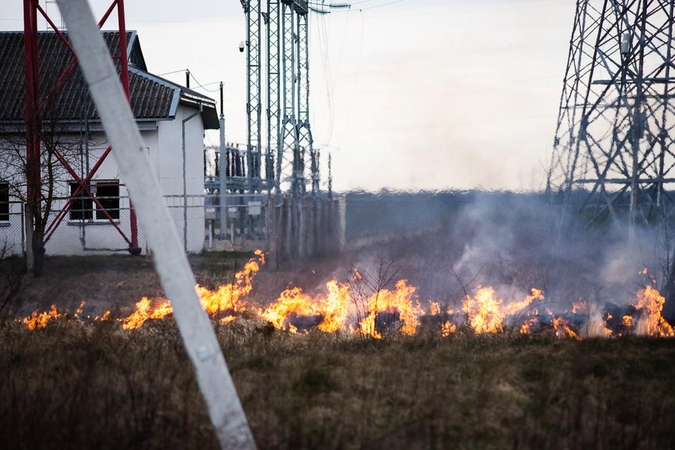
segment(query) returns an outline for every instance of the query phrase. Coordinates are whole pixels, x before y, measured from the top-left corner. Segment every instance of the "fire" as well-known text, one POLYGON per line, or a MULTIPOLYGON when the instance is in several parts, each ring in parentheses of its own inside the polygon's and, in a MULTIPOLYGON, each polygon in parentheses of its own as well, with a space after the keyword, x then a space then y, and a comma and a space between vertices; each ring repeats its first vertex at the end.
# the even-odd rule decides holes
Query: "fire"
POLYGON ((501 311, 506 315, 511 315, 517 313, 530 306, 534 300, 544 300, 543 291, 533 288, 531 290, 531 295, 529 295, 523 300, 519 302, 514 302, 504 307, 501 311))
MULTIPOLYGON (((225 324, 235 319, 235 314, 244 310, 246 306, 242 304, 241 299, 249 294, 252 289, 252 283, 254 276, 260 271, 260 265, 256 259, 252 258, 245 264, 243 269, 235 274, 232 283, 224 284, 215 291, 211 291, 197 284, 196 288, 203 309, 209 314, 213 316, 225 313, 227 314, 219 320, 225 324)), ((136 305, 136 310, 128 317, 122 320, 124 329, 132 329, 140 327, 147 319, 161 319, 173 313, 169 300, 162 300, 157 308, 151 308, 150 300, 144 297, 136 305)), ((264 263, 264 255, 261 250, 256 250, 255 255, 264 263)))
MULTIPOLYGON (((476 333, 493 333, 503 331, 504 322, 507 317, 521 312, 532 305, 535 300, 544 300, 543 291, 533 288, 530 295, 526 296, 522 301, 513 302, 504 306, 502 300, 496 297, 494 290, 490 287, 479 288, 474 297, 467 296, 464 303, 464 311, 468 316, 470 325, 476 333)), ((529 323, 520 326, 520 333, 527 333, 533 325, 529 323)), ((537 319, 529 319, 532 322, 537 319)))
POLYGON ((293 313, 297 316, 309 316, 318 315, 318 306, 312 298, 303 293, 300 288, 295 287, 286 290, 282 292, 276 302, 270 305, 261 315, 264 319, 272 323, 278 329, 288 329, 291 331, 297 331, 297 327, 289 322, 289 318, 293 313))
MULTIPOLYGON (((368 298, 366 302, 368 314, 360 324, 360 329, 363 334, 371 336, 375 338, 382 338, 382 330, 378 330, 378 317, 381 315, 389 315, 394 319, 399 318, 396 322, 400 322, 400 330, 403 334, 410 335, 414 334, 419 324, 418 317, 424 313, 418 301, 414 303, 412 298, 415 292, 416 288, 408 285, 406 280, 399 280, 396 285, 396 290, 392 291, 385 289, 376 292, 368 298)), ((388 319, 385 325, 389 325, 388 319)))
POLYGON ((484 288, 480 288, 473 298, 467 295, 464 304, 464 312, 468 315, 469 323, 476 333, 494 333, 503 331, 503 323, 505 316, 501 309, 501 300, 495 297, 494 290, 489 286, 484 288))
POLYGON ((589 310, 589 306, 587 301, 580 298, 577 302, 573 302, 572 305, 572 313, 575 314, 584 313, 588 311, 589 310))
POLYGON ((455 332, 456 332, 457 327, 453 324, 448 321, 445 321, 441 326, 441 333, 443 337, 447 337, 451 334, 455 332))
POLYGON ((328 282, 326 286, 329 292, 328 297, 325 302, 323 323, 319 324, 319 329, 324 332, 329 333, 335 332, 339 330, 344 330, 347 321, 351 299, 349 291, 349 284, 340 284, 334 279, 328 282))
POLYGON ((665 300, 657 290, 648 285, 644 290, 640 290, 637 294, 637 302, 636 309, 642 311, 642 315, 638 321, 636 330, 636 334, 663 337, 671 337, 675 336, 675 331, 672 326, 665 321, 661 314, 665 300))
POLYGON ((128 317, 122 320, 123 323, 122 328, 126 330, 134 329, 140 327, 143 323, 149 319, 161 319, 172 313, 172 309, 170 303, 166 300, 162 301, 157 308, 151 308, 151 302, 147 297, 143 297, 136 305, 136 310, 128 317))
POLYGON ((552 324, 556 332, 556 337, 570 337, 580 341, 579 335, 572 330, 569 326, 569 322, 562 317, 558 317, 553 319, 553 323, 552 324))
POLYGON ((35 311, 29 316, 23 319, 22 321, 28 329, 33 330, 46 327, 49 322, 57 319, 63 317, 64 313, 59 313, 55 305, 53 304, 48 312, 39 312, 35 311))
MULTIPOLYGON (((212 291, 197 284, 196 288, 203 309, 213 318, 224 324, 230 323, 245 312, 259 316, 276 328, 296 333, 315 328, 326 333, 345 332, 364 335, 379 339, 389 332, 399 332, 410 336, 417 332, 421 318, 425 313, 416 295, 416 288, 404 280, 398 281, 393 290, 385 289, 364 292, 364 276, 354 267, 350 283, 341 284, 336 278, 327 282, 323 293, 309 295, 299 287, 292 287, 281 292, 276 300, 266 307, 260 307, 250 298, 254 279, 265 259, 264 253, 256 251, 256 257, 249 260, 239 272, 235 273, 231 280, 212 291)), ((519 333, 526 334, 553 327, 556 336, 577 339, 593 336, 611 337, 628 333, 662 337, 675 337, 675 330, 661 315, 665 300, 658 291, 650 286, 637 292, 633 306, 638 313, 629 313, 615 319, 599 305, 580 299, 572 303, 571 314, 567 311, 558 316, 541 303, 544 299, 544 292, 534 288, 523 300, 506 302, 498 296, 493 287, 479 287, 474 294, 465 296, 462 307, 468 325, 477 333, 498 333, 515 324, 519 333)), ((33 312, 30 316, 16 320, 32 330, 46 327, 49 322, 63 318, 91 322, 115 320, 126 330, 138 328, 150 319, 163 319, 173 313, 169 300, 143 298, 135 304, 135 309, 127 318, 111 319, 109 310, 99 317, 82 316, 85 305, 83 301, 73 315, 58 311, 54 304, 47 312, 33 312)), ((438 301, 427 301, 432 322, 444 338, 457 331, 457 316, 448 316, 456 313, 438 301)))

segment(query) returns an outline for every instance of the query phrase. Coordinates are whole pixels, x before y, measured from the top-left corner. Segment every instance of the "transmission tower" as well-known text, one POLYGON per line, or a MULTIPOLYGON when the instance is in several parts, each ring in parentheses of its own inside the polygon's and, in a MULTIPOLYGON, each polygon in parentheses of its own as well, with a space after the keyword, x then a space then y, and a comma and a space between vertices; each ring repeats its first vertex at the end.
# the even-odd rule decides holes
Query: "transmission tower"
POLYGON ((560 105, 558 121, 547 187, 551 191, 560 193, 570 211, 574 209, 588 223, 602 223, 610 220, 616 223, 628 223, 631 231, 637 223, 655 223, 671 215, 673 205, 665 186, 674 182, 675 162, 673 140, 675 80, 673 76, 673 25, 675 1, 667 0, 577 0, 576 11, 560 105))
POLYGON ((312 194, 318 194, 320 178, 319 169, 319 152, 313 148, 309 111, 309 12, 326 13, 323 9, 310 9, 306 0, 267 0, 266 12, 261 11, 260 0, 241 0, 247 19, 247 125, 248 129, 247 156, 247 176, 249 192, 259 192, 263 189, 270 191, 274 188, 277 193, 287 191, 295 195, 306 195, 309 186, 312 194), (261 94, 266 88, 267 115, 265 165, 265 180, 261 179, 261 111, 261 94), (261 80, 261 51, 263 38, 266 42, 266 63, 265 80, 261 80), (266 27, 266 33, 263 37, 261 17, 266 27))
POLYGON ((246 156, 247 172, 247 187, 249 192, 259 192, 261 188, 260 182, 261 128, 262 103, 261 98, 261 13, 259 0, 241 0, 246 16, 247 24, 247 109, 247 152, 246 156))

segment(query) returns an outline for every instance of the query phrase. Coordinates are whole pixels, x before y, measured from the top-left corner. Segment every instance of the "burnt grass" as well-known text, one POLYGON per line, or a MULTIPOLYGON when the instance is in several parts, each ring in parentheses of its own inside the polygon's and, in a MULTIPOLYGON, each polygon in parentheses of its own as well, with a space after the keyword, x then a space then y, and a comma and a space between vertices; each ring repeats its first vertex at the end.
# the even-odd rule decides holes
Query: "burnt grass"
MULTIPOLYGON (((423 330, 414 336, 388 335, 382 340, 317 332, 299 336, 275 330, 258 321, 239 319, 227 326, 214 325, 259 449, 340 449, 545 448, 564 449, 595 448, 628 449, 675 448, 675 340, 632 337, 582 340, 560 339, 546 333, 528 336, 505 332, 497 335, 476 335, 464 328, 444 339, 436 330, 423 330)), ((149 322, 137 330, 124 331, 114 322, 87 324, 62 320, 51 322, 46 328, 32 331, 9 319, 0 324, 0 440, 3 449, 130 448, 218 448, 218 443, 173 319, 149 322)))

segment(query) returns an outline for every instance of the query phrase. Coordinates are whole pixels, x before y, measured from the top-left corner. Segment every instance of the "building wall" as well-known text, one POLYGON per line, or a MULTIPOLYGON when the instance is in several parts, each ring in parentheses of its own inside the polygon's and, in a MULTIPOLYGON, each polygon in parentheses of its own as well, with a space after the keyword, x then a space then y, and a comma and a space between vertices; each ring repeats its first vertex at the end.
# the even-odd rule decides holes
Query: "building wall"
MULTIPOLYGON (((175 120, 157 122, 155 128, 141 132, 152 170, 148 175, 158 179, 181 239, 185 238, 187 251, 192 253, 201 252, 204 246, 203 169, 203 129, 201 118, 197 116, 185 123, 185 163, 187 204, 183 196, 183 172, 182 121, 196 110, 180 106, 175 120)), ((47 255, 78 255, 92 253, 108 253, 126 251, 129 245, 109 220, 71 221, 68 213, 46 245, 47 255)), ((11 204, 10 223, 0 223, 0 246, 5 240, 11 246, 13 253, 20 253, 22 249, 22 225, 21 204, 11 204)), ((126 236, 131 237, 128 193, 123 185, 119 189, 120 201, 120 218, 114 222, 126 236)), ((119 179, 123 183, 114 155, 110 154, 104 161, 93 180, 110 180, 119 179)), ((89 145, 89 167, 93 166, 108 145, 104 133, 92 133, 89 145)), ((54 210, 62 209, 70 192, 69 182, 73 177, 67 176, 57 183, 58 193, 65 199, 54 202, 54 210)), ((139 230, 139 245, 145 253, 147 248, 143 232, 139 230)), ((78 161, 73 161, 79 171, 82 164, 78 161)))

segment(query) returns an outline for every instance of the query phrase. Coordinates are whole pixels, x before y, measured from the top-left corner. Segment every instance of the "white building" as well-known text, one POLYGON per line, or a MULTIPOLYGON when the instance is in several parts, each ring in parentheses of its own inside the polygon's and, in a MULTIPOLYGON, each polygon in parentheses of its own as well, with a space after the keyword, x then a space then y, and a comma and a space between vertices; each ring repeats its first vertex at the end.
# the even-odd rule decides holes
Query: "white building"
MULTIPOLYGON (((54 82, 61 77, 72 59, 72 55, 54 32, 43 32, 38 37, 40 84, 40 101, 46 105, 42 123, 44 137, 42 144, 42 173, 47 174, 49 157, 57 154, 48 150, 52 142, 67 163, 56 162, 53 167, 56 174, 53 190, 49 190, 48 177, 43 176, 42 195, 47 198, 51 192, 54 198, 45 236, 47 254, 75 255, 93 252, 106 253, 129 250, 132 232, 131 217, 127 193, 113 154, 99 162, 107 147, 105 135, 78 68, 69 76, 61 89, 53 91, 54 82), (76 179, 83 179, 100 162, 89 183, 83 183, 90 192, 74 195, 80 186, 76 179)), ((218 129, 219 124, 214 100, 147 72, 138 37, 134 31, 127 33, 131 106, 137 121, 153 171, 147 175, 157 177, 187 252, 201 252, 204 245, 204 129, 218 129)), ((25 197, 25 157, 25 85, 23 32, 2 32, 0 36, 0 246, 6 243, 14 254, 21 252, 25 244, 23 201, 25 197)), ((103 32, 113 56, 119 54, 119 32, 103 32)), ((139 229, 138 247, 146 252, 144 239, 139 229)))

